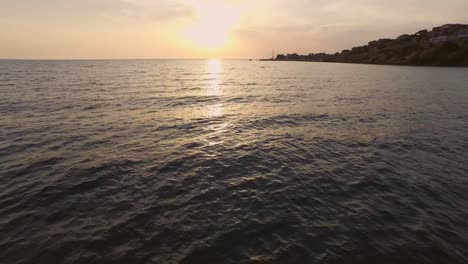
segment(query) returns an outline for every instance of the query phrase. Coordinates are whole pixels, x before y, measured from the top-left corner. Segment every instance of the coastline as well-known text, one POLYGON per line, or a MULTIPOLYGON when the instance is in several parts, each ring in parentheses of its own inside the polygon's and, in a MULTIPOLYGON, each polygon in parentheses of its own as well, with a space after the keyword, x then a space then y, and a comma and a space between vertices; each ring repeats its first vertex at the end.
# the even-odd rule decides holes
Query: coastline
POLYGON ((427 67, 448 68, 468 68, 468 65, 461 65, 463 66, 457 65, 427 65, 405 64, 390 64, 378 63, 380 64, 374 63, 357 62, 335 61, 327 61, 305 60, 287 60, 265 59, 260 59, 257 61, 268 62, 300 62, 309 63, 313 62, 318 63, 324 63, 345 64, 352 64, 365 65, 386 66, 395 66, 420 67, 422 68, 427 67))
POLYGON ((270 58, 261 60, 262 61, 291 61, 314 62, 355 63, 359 64, 382 65, 415 66, 456 67, 468 67, 468 24, 446 24, 432 29, 431 31, 425 30, 421 30, 413 34, 405 34, 400 36, 395 39, 382 39, 371 41, 366 45, 355 47, 331 54, 323 53, 311 53, 303 55, 295 53, 289 54, 279 54, 270 58))

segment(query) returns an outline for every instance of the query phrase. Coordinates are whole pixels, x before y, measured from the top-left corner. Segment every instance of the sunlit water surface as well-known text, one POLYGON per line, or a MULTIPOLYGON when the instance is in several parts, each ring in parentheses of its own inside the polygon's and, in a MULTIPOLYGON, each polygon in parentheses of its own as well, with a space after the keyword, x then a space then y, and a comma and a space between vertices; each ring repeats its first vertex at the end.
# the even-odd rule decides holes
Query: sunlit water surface
POLYGON ((398 263, 468 263, 468 68, 427 68, 288 62, 211 61, 193 60, 135 61, 0 61, 0 263, 8 263, 398 263))

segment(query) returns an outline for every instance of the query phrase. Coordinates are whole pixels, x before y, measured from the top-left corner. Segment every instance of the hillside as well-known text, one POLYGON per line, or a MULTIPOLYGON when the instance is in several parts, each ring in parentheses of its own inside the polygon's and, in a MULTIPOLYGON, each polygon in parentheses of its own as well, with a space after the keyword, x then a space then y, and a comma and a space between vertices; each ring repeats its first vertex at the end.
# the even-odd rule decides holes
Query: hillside
POLYGON ((382 39, 369 42, 366 46, 355 47, 350 50, 344 50, 335 54, 313 53, 307 55, 289 54, 285 55, 281 54, 277 55, 275 60, 310 61, 355 63, 376 64, 403 65, 432 66, 468 66, 468 25, 458 24, 448 24, 442 26, 433 28, 431 31, 423 30, 411 35, 406 34, 394 39, 382 39))

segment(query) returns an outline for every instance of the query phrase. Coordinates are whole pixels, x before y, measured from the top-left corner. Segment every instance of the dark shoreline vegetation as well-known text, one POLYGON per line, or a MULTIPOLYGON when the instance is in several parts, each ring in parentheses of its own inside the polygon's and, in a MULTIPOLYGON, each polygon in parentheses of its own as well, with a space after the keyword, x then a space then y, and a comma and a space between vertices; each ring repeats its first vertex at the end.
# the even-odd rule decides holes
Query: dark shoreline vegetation
POLYGON ((324 62, 356 63, 371 64, 398 65, 427 66, 459 66, 468 67, 468 25, 460 24, 448 24, 442 26, 433 28, 432 31, 423 30, 411 35, 408 34, 402 35, 395 39, 381 39, 369 42, 367 45, 356 47, 333 54, 319 53, 311 53, 307 55, 291 54, 279 54, 270 61, 301 61, 324 62))

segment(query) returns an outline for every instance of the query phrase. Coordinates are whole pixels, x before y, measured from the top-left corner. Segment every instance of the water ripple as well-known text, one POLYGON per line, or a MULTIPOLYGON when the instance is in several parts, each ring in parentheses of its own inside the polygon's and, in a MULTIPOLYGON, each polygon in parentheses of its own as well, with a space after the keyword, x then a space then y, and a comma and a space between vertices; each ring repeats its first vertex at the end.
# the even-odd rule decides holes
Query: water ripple
POLYGON ((140 60, 130 61, 0 61, 0 262, 5 263, 453 263, 466 263, 468 259, 468 151, 468 76, 465 69, 424 68, 306 63, 281 63, 234 61, 211 62, 203 61, 140 60))

